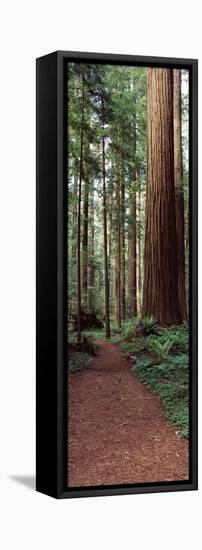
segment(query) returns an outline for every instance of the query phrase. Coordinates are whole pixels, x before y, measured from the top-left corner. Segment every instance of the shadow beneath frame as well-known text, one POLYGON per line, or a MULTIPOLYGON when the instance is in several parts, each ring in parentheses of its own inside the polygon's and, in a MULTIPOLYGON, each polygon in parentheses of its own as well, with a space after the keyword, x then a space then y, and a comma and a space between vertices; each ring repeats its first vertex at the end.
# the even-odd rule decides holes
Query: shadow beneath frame
POLYGON ((28 489, 31 490, 35 490, 36 481, 35 476, 17 475, 11 475, 10 474, 9 479, 20 484, 24 486, 28 489))

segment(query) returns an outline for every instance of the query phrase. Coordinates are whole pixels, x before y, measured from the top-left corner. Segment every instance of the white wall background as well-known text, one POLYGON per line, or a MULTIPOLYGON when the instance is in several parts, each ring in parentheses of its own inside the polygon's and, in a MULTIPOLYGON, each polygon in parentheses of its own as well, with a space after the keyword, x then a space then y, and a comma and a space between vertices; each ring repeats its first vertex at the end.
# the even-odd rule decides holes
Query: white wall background
MULTIPOLYGON (((0 503, 2 507, 0 536, 2 550, 20 548, 21 550, 65 548, 88 550, 137 548, 138 550, 152 548, 156 550, 201 548, 201 529, 199 507, 200 492, 113 497, 84 499, 67 501, 56 501, 35 492, 15 479, 19 476, 33 476, 35 469, 35 58, 57 49, 106 52, 179 57, 201 58, 201 22, 199 1, 173 0, 166 2, 159 0, 142 1, 94 0, 74 0, 71 4, 61 0, 54 2, 47 0, 3 0, 1 5, 0 30, 1 49, 0 122, 1 143, 0 180, 1 197, 0 202, 0 324, 0 370, 1 374, 0 389, 0 446, 1 478, 0 503)), ((202 275, 200 254, 199 282, 202 275)), ((199 216, 199 229, 201 230, 201 216, 199 216)), ((33 477, 27 481, 33 486, 33 477)))

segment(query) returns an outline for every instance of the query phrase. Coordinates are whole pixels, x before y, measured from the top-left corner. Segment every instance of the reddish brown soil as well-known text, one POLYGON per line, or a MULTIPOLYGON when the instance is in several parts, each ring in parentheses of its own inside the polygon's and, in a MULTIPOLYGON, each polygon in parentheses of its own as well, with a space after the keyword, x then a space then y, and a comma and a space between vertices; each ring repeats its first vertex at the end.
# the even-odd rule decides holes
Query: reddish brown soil
POLYGON ((130 371, 130 364, 118 347, 108 341, 100 340, 98 354, 88 367, 69 376, 69 411, 68 428, 69 436, 68 459, 68 487, 138 483, 183 480, 188 479, 188 442, 181 436, 177 435, 175 429, 165 416, 160 399, 155 395, 150 393, 147 389, 130 371))

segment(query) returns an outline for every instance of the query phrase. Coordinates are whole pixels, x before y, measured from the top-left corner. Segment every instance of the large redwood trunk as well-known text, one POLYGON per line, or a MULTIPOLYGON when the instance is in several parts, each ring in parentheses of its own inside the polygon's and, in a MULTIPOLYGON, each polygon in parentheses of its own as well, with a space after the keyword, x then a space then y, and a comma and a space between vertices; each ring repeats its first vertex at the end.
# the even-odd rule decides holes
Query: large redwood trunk
POLYGON ((178 288, 180 305, 181 315, 184 320, 187 318, 186 303, 185 280, 185 256, 184 233, 184 205, 183 182, 182 148, 182 139, 181 116, 181 71, 178 69, 174 69, 173 73, 174 79, 174 151, 174 169, 175 181, 176 203, 176 220, 177 242, 178 268, 178 288))
POLYGON ((147 141, 148 145, 147 166, 146 224, 145 231, 144 274, 143 316, 153 316, 163 325, 178 324, 182 319, 179 302, 178 287, 178 275, 177 252, 174 171, 173 122, 173 69, 149 68, 147 75, 147 141))

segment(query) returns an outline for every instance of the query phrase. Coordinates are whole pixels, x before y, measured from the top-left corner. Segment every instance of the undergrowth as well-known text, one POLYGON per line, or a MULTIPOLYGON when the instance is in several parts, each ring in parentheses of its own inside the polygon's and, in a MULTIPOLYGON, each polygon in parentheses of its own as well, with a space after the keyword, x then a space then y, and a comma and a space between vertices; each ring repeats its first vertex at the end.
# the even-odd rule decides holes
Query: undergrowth
POLYGON ((77 371, 80 370, 88 365, 93 358, 92 356, 84 352, 81 352, 75 351, 73 352, 69 352, 68 355, 68 369, 69 373, 72 373, 77 371))
MULTIPOLYGON (((105 328, 101 329, 92 329, 84 332, 86 336, 91 336, 96 339, 105 339, 106 337, 106 335, 105 328)), ((118 331, 114 330, 111 326, 111 331, 110 342, 115 343, 119 343, 121 340, 121 335, 118 331)))
POLYGON ((176 326, 160 329, 158 336, 146 336, 134 339, 133 341, 121 343, 121 349, 137 357, 137 361, 132 367, 132 371, 149 389, 157 394, 161 398, 166 414, 184 436, 188 438, 189 434, 189 379, 188 356, 188 327, 186 322, 180 326, 176 326))

